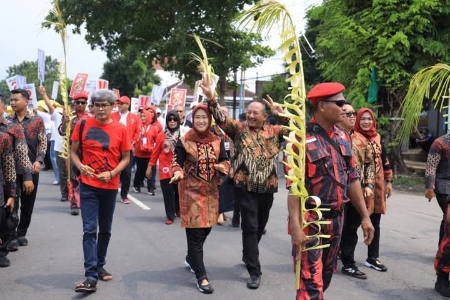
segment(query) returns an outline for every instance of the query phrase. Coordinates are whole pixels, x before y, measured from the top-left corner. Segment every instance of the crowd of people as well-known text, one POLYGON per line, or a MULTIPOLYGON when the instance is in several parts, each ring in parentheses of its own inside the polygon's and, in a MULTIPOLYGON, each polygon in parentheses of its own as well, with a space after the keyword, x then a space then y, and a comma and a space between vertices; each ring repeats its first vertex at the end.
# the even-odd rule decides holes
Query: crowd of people
MULTIPOLYGON (((147 187, 147 195, 156 196, 155 180, 158 176, 165 209, 166 224, 171 225, 178 216, 186 233, 187 249, 184 265, 196 275, 196 287, 202 293, 211 294, 214 290, 204 264, 204 244, 213 226, 222 224, 228 218, 223 214, 233 210, 232 225, 242 229, 242 258, 249 276, 246 284, 249 289, 259 289, 263 273, 258 248, 268 222, 275 194, 279 189, 277 172, 278 154, 285 144, 284 138, 289 132, 283 109, 275 105, 269 94, 264 100, 251 100, 244 115, 233 121, 225 107, 221 107, 216 100, 208 76, 204 74, 200 87, 206 97, 206 104, 196 103, 187 116, 185 106, 178 105, 161 118, 159 109, 153 106, 141 107, 136 115, 130 112, 130 97, 124 96, 118 98, 110 90, 96 90, 90 95, 81 92, 72 98, 71 112, 57 110, 43 87, 39 88, 52 124, 46 126, 44 117, 28 112, 29 94, 24 90, 12 90, 10 101, 15 114, 5 115, 6 101, 0 96, 0 138, 2 209, 0 213, 0 268, 9 266, 8 253, 28 244, 26 236, 30 224, 39 181, 39 173, 48 149, 51 167, 55 172, 55 183, 60 185, 61 201, 70 203, 70 214, 76 216, 81 210, 85 280, 74 287, 76 292, 96 292, 98 280, 109 281, 114 276, 105 269, 106 259, 117 196, 125 204, 129 204, 129 192, 141 193, 141 188, 147 187), (64 158, 64 152, 70 151, 70 160, 64 158)), ((366 266, 384 273, 389 269, 380 261, 380 219, 386 212, 386 201, 393 193, 392 183, 393 175, 380 135, 377 131, 375 113, 365 107, 356 112, 344 96, 345 87, 338 83, 322 83, 312 88, 307 95, 312 107, 312 118, 307 124, 306 137, 305 186, 309 194, 320 197, 322 207, 330 209, 322 213, 322 219, 330 222, 319 229, 313 226, 304 227, 302 223, 316 220, 317 215, 308 207, 315 207, 314 197, 306 200, 307 211, 303 213, 298 196, 288 193, 288 232, 291 237, 293 258, 300 261, 301 270, 296 299, 323 299, 337 266, 337 260, 342 259, 342 273, 358 279, 367 279, 367 275, 356 266, 354 254, 358 238, 357 230, 361 225, 367 250, 366 266), (319 241, 330 247, 303 251, 317 245, 316 234, 327 235, 319 241)), ((429 152, 426 179, 426 197, 431 200, 435 195, 444 215, 442 222, 435 264, 437 275, 436 290, 443 296, 450 297, 449 267, 448 262, 450 238, 448 204, 448 135, 434 140, 429 152)), ((286 188, 291 189, 291 182, 287 179, 286 188)))

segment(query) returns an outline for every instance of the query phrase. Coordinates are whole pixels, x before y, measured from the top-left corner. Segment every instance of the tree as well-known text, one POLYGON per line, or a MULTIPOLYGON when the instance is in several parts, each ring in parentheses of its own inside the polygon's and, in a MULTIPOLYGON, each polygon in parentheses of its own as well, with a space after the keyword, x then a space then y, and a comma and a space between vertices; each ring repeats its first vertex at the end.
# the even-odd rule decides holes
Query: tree
POLYGON ((150 94, 154 84, 160 84, 161 80, 155 73, 154 69, 148 66, 141 56, 130 48, 123 52, 124 53, 112 58, 104 64, 102 78, 107 79, 109 82, 110 86, 119 90, 121 95, 134 96, 141 94, 148 95, 150 94))
MULTIPOLYGON (((221 101, 227 86, 226 82, 230 71, 236 71, 240 68, 245 69, 256 66, 265 58, 275 54, 270 48, 261 46, 262 39, 259 35, 247 33, 237 29, 232 24, 237 13, 243 9, 244 5, 254 3, 254 0, 234 0, 230 1, 216 0, 207 1, 193 0, 160 0, 124 1, 105 4, 101 1, 81 0, 61 0, 60 5, 64 13, 67 24, 75 25, 74 31, 80 33, 81 26, 86 26, 87 34, 85 38, 93 48, 98 47, 106 51, 109 58, 116 57, 130 46, 141 51, 147 67, 150 68, 155 58, 166 70, 173 70, 188 83, 192 85, 194 81, 201 79, 196 66, 191 64, 189 53, 198 53, 198 48, 191 34, 195 33, 206 40, 213 41, 217 43, 204 43, 216 74, 220 76, 218 87, 221 101)), ((52 16, 46 18, 51 20, 52 16)))
POLYGON ((370 106, 366 101, 371 66, 376 66, 382 84, 376 105, 372 107, 377 111, 378 117, 383 116, 391 118, 386 127, 384 141, 389 141, 392 147, 389 156, 393 165, 400 171, 406 171, 401 155, 400 143, 394 143, 400 129, 399 123, 392 118, 398 116, 400 104, 407 91, 410 79, 414 73, 439 61, 450 61, 450 21, 449 17, 450 7, 446 1, 432 0, 383 0, 379 1, 325 0, 322 5, 311 9, 307 13, 308 25, 314 24, 314 31, 318 33, 315 45, 319 67, 325 80, 342 82, 347 88, 346 97, 358 106, 370 106))
MULTIPOLYGON (((11 66, 6 70, 7 74, 6 78, 8 78, 17 75, 21 75, 27 77, 27 83, 34 83, 37 89, 39 86, 38 73, 38 66, 37 61, 24 61, 18 65, 11 66)), ((44 85, 47 91, 51 92, 53 85, 53 81, 59 81, 59 64, 57 60, 50 57, 52 56, 46 56, 45 61, 45 80, 44 85)), ((0 91, 4 92, 5 96, 9 96, 9 89, 6 83, 6 80, 2 80, 0 83, 0 91)), ((61 102, 61 97, 58 92, 57 101, 61 102)))

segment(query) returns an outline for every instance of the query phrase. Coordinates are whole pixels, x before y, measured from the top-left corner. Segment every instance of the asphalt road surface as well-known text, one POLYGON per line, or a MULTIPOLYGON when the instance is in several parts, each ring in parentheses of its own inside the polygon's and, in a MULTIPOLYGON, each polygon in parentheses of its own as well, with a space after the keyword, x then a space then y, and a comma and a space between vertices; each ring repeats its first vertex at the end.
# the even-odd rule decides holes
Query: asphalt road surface
MULTIPOLYGON (((99 282, 97 292, 87 296, 74 292, 75 283, 83 281, 82 229, 80 216, 70 216, 68 203, 59 202, 59 188, 50 184, 54 181, 52 172, 42 172, 32 221, 27 237, 30 244, 9 255, 11 266, 0 270, 0 300, 76 299, 207 299, 295 299, 295 286, 292 261, 290 255, 290 238, 287 234, 286 190, 282 189, 276 195, 266 233, 260 244, 260 257, 263 275, 260 288, 256 290, 246 289, 247 272, 241 260, 241 229, 231 227, 229 223, 214 227, 205 244, 204 260, 208 275, 215 290, 212 295, 203 295, 195 287, 195 276, 188 271, 183 264, 186 253, 185 231, 181 228, 179 218, 173 225, 165 225, 164 204, 159 186, 155 196, 144 194, 129 193, 137 200, 128 205, 117 202, 110 245, 105 268, 115 276, 111 282, 99 282)), ((329 289, 325 294, 326 299, 340 300, 359 299, 369 300, 384 299, 408 300, 443 299, 434 290, 435 276, 433 262, 437 247, 439 224, 442 216, 435 200, 430 203, 421 195, 395 193, 388 201, 388 212, 381 220, 381 236, 380 259, 389 269, 385 274, 364 267, 366 246, 360 240, 355 255, 360 269, 368 274, 368 280, 355 279, 340 273, 341 263, 329 289)))

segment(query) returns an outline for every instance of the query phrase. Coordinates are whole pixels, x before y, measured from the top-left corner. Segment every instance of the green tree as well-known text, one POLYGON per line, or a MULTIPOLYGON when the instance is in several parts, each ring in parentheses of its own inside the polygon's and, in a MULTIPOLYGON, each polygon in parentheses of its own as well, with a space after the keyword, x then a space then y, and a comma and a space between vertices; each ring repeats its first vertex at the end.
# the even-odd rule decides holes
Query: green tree
MULTIPOLYGON (((259 35, 247 33, 236 29, 232 24, 236 15, 247 4, 253 4, 255 0, 234 0, 230 1, 216 0, 207 1, 193 0, 150 0, 113 2, 106 5, 103 1, 80 0, 61 0, 60 5, 64 14, 67 24, 75 25, 75 32, 80 33, 80 28, 85 26, 87 31, 86 39, 92 47, 99 47, 107 52, 109 58, 116 57, 130 46, 141 51, 148 68, 155 58, 167 70, 173 70, 188 83, 192 85, 194 81, 200 79, 196 66, 191 63, 190 53, 199 53, 198 48, 191 34, 195 33, 204 39, 213 41, 217 43, 203 43, 206 49, 214 67, 216 74, 220 76, 218 87, 221 100, 226 90, 229 71, 236 71, 240 68, 245 69, 258 65, 263 59, 275 54, 270 48, 261 46, 262 39, 259 35)), ((49 14, 46 18, 50 21, 53 17, 49 14)))
POLYGON ((406 171, 401 155, 399 143, 394 143, 400 129, 399 122, 394 120, 398 115, 401 102, 407 91, 412 75, 421 69, 441 61, 450 61, 450 20, 449 16, 450 8, 447 1, 431 0, 383 0, 379 1, 325 0, 322 5, 309 10, 307 14, 308 23, 315 26, 309 28, 317 33, 315 44, 319 67, 325 80, 342 82, 347 88, 346 97, 358 107, 370 105, 366 101, 371 67, 375 65, 382 83, 377 102, 372 108, 376 110, 379 117, 383 116, 391 118, 391 122, 387 122, 384 141, 389 141, 392 147, 389 156, 394 166, 400 171, 406 171))
MULTIPOLYGON (((20 64, 11 66, 6 70, 7 74, 6 78, 8 78, 17 75, 21 75, 26 77, 28 83, 34 83, 37 89, 39 86, 39 81, 37 76, 38 67, 37 60, 35 61, 24 61, 20 64)), ((52 56, 46 56, 45 76, 45 80, 44 85, 48 93, 51 93, 53 85, 53 81, 59 81, 59 64, 57 60, 50 57, 52 56)), ((0 81, 0 91, 3 91, 6 97, 9 97, 10 93, 5 79, 0 81)), ((58 97, 56 100, 60 102, 61 101, 61 97, 58 90, 58 97)))
POLYGON ((111 87, 119 90, 121 95, 134 96, 141 94, 149 95, 150 94, 154 84, 160 84, 161 80, 155 73, 155 70, 149 66, 141 56, 129 48, 129 49, 122 54, 112 58, 104 64, 102 78, 107 79, 111 87))

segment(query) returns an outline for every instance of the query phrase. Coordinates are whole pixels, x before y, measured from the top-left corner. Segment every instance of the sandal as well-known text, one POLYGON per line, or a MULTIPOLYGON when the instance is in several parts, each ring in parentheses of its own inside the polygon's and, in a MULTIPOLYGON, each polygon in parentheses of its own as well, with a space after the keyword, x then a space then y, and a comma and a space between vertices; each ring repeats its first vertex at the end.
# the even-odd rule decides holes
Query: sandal
POLYGON ((113 276, 102 267, 98 267, 97 269, 98 275, 100 280, 105 281, 109 281, 113 279, 113 276))
POLYGON ((87 293, 96 292, 97 289, 96 284, 97 286, 97 282, 93 280, 87 279, 82 283, 78 284, 75 288, 75 292, 83 292, 87 293))

